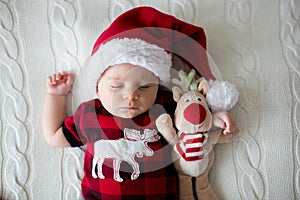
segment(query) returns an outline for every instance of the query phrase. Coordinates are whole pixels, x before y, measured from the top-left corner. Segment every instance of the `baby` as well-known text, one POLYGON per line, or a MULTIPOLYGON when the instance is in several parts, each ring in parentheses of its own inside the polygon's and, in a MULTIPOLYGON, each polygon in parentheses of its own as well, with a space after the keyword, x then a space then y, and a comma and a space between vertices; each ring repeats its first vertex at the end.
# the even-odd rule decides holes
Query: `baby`
MULTIPOLYGON (((82 194, 85 199, 146 199, 178 199, 178 175, 172 163, 171 148, 157 130, 155 123, 156 119, 164 112, 173 115, 176 103, 172 101, 172 94, 168 91, 161 89, 161 85, 166 85, 170 79, 170 70, 172 66, 172 56, 166 49, 137 37, 122 37, 108 38, 106 35, 121 27, 119 23, 136 23, 140 26, 136 21, 125 20, 129 16, 133 16, 137 19, 149 20, 166 18, 174 20, 178 23, 185 23, 151 8, 145 7, 139 7, 125 13, 116 19, 112 24, 99 38, 94 47, 89 67, 91 76, 87 77, 96 83, 96 89, 94 88, 97 98, 82 103, 72 116, 67 117, 65 112, 66 102, 66 97, 70 91, 73 84, 73 78, 71 74, 64 71, 48 77, 47 82, 47 90, 43 118, 43 129, 45 138, 48 143, 57 147, 78 147, 86 144, 86 149, 84 161, 84 177, 82 181, 82 194), (150 13, 153 19, 145 18, 150 13)), ((224 133, 229 134, 235 129, 235 124, 229 113, 220 118, 220 128, 224 128, 224 133)), ((185 27, 190 30, 196 27, 185 27)))

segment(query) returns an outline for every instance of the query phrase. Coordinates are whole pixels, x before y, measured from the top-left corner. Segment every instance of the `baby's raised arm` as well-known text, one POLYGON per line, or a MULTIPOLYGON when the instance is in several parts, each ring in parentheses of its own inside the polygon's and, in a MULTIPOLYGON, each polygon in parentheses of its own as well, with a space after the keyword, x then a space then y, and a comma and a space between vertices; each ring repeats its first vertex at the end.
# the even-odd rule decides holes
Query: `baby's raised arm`
POLYGON ((69 147, 70 145, 66 139, 63 133, 61 125, 66 117, 65 105, 66 101, 66 97, 70 90, 73 83, 72 75, 66 72, 61 72, 48 77, 47 82, 47 94, 46 96, 42 120, 44 136, 47 142, 53 146, 62 147, 69 147))

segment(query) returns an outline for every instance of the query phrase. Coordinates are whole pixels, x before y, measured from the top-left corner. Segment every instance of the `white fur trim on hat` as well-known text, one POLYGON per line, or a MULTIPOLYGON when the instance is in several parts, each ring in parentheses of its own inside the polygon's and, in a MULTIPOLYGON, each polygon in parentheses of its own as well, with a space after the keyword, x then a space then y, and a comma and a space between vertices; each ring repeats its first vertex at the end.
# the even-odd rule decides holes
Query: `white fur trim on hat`
POLYGON ((92 76, 97 76, 95 82, 105 70, 110 66, 117 64, 123 64, 127 63, 143 67, 150 71, 160 79, 161 84, 167 84, 170 79, 170 69, 172 65, 172 60, 171 55, 162 48, 156 45, 148 43, 140 39, 134 38, 135 39, 127 38, 117 38, 109 41, 101 45, 91 58, 89 65, 89 70, 92 76))
POLYGON ((206 99, 208 104, 213 111, 227 111, 229 110, 237 103, 239 94, 235 86, 227 81, 214 81, 210 80, 209 82, 208 80, 209 87, 208 94, 207 92, 206 99))

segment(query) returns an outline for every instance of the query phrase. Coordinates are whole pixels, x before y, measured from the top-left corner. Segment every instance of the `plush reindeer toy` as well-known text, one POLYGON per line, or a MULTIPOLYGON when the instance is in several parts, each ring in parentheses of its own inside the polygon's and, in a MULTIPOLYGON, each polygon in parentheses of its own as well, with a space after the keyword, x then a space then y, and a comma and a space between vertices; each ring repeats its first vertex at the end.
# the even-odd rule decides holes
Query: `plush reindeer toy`
POLYGON ((214 153, 213 148, 215 143, 223 143, 232 141, 238 134, 238 130, 228 135, 224 135, 218 127, 215 127, 219 116, 223 115, 236 104, 238 97, 238 93, 233 85, 225 81, 212 81, 210 88, 205 78, 195 79, 196 72, 193 70, 188 74, 181 70, 178 75, 181 80, 173 79, 173 83, 177 86, 172 87, 173 97, 177 104, 174 116, 174 123, 177 130, 173 127, 173 123, 171 117, 167 114, 162 114, 156 121, 157 128, 169 143, 174 146, 174 151, 173 155, 175 162, 175 166, 179 173, 180 187, 180 199, 193 199, 195 195, 199 199, 217 199, 215 193, 211 187, 208 180, 208 173, 212 166, 214 159, 214 153), (195 188, 196 194, 193 194, 192 177, 196 177, 195 188), (214 113, 212 114, 211 109, 214 113))

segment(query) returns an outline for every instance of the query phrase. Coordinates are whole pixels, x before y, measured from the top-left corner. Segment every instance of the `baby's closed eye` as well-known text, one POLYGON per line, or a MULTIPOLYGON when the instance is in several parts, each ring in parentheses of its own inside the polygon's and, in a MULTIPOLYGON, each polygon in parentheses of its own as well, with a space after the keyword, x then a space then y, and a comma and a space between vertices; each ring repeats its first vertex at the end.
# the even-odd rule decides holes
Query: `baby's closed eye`
POLYGON ((123 86, 120 84, 112 84, 114 85, 110 85, 110 87, 115 89, 120 88, 123 86))
POLYGON ((151 84, 141 84, 138 88, 143 91, 148 89, 154 86, 156 84, 149 83, 151 84))
POLYGON ((119 82, 111 81, 113 82, 109 81, 108 84, 110 88, 115 89, 119 89, 123 87, 125 85, 123 83, 119 82))

